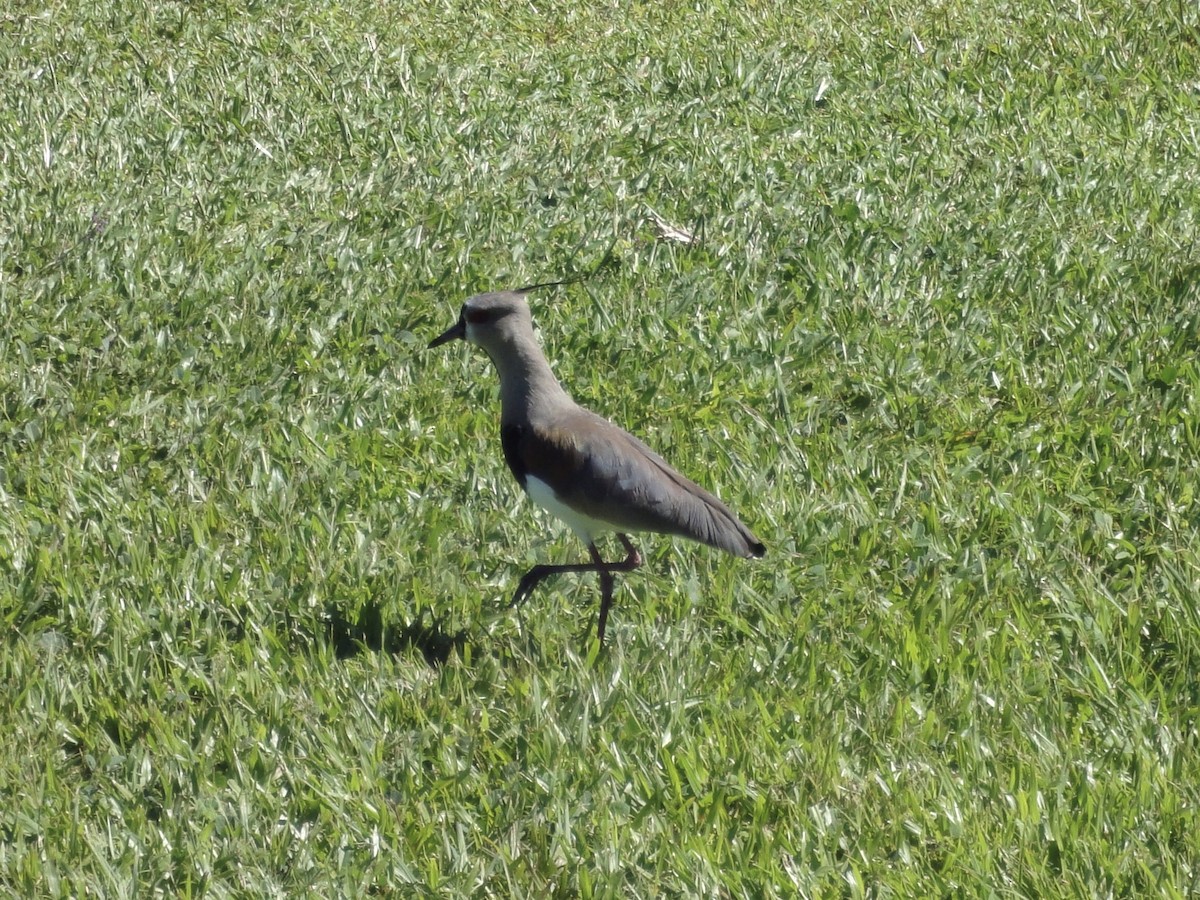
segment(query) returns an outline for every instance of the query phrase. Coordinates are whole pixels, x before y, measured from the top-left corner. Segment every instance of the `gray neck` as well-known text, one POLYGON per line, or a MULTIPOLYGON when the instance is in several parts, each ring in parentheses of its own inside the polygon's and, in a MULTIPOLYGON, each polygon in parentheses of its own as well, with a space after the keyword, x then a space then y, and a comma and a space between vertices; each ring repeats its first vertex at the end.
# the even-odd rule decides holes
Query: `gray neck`
POLYGON ((562 404, 569 404, 573 402, 557 380, 533 335, 505 343, 497 352, 488 351, 498 371, 501 387, 501 420, 506 423, 531 419, 538 411, 548 411, 562 404))

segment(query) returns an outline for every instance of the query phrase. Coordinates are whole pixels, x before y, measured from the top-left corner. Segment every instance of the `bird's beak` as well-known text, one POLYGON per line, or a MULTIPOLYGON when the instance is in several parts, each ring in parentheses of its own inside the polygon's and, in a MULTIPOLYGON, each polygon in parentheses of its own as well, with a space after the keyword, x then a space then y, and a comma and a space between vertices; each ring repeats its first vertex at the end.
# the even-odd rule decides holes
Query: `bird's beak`
POLYGON ((465 319, 461 317, 453 326, 429 343, 428 349, 432 349, 455 339, 465 340, 466 336, 465 319))

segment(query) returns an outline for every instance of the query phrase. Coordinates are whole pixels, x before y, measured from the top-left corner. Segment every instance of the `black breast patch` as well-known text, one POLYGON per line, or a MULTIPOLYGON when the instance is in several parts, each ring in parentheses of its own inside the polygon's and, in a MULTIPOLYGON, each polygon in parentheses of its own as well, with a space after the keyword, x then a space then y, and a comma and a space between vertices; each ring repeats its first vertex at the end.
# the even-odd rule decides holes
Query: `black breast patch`
POLYGON ((526 489, 527 468, 522 458, 521 446, 526 430, 525 426, 518 424, 507 424, 501 426, 501 443, 505 459, 511 471, 523 490, 526 489))

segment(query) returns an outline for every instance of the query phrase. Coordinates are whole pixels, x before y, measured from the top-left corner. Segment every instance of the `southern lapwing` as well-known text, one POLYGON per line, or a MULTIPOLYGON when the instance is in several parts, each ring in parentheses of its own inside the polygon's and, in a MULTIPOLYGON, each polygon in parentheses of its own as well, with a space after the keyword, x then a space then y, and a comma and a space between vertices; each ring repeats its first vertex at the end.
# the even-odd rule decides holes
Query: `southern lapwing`
POLYGON ((602 594, 596 635, 602 646, 612 597, 614 572, 629 572, 641 566, 643 559, 626 532, 653 532, 680 535, 742 557, 762 557, 765 547, 718 498, 677 472, 641 441, 600 416, 577 405, 557 381, 534 335, 531 312, 522 295, 533 288, 480 294, 465 301, 457 323, 428 344, 431 349, 458 338, 485 349, 500 377, 501 441, 505 459, 524 492, 536 503, 570 526, 587 546, 592 562, 566 565, 537 565, 523 576, 511 601, 515 607, 547 576, 567 572, 598 572, 602 594), (622 562, 604 562, 594 542, 599 533, 614 531, 628 554, 622 562))

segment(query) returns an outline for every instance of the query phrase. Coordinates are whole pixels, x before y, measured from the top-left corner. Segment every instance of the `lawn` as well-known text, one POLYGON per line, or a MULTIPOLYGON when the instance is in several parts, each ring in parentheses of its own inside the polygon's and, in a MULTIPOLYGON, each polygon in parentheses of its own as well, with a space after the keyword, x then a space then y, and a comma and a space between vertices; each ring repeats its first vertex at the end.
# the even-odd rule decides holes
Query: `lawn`
POLYGON ((1186 897, 1200 891, 1200 21, 1193 4, 1029 0, 808 4, 551 3, 11 2, 0 13, 0 866, 0 890, 16 896, 1186 897), (497 376, 483 353, 457 344, 425 351, 473 292, 570 279, 529 297, 549 359, 574 397, 631 430, 731 505, 769 548, 764 560, 739 560, 678 539, 639 536, 648 566, 620 578, 604 651, 593 641, 598 579, 562 575, 513 612, 506 601, 531 564, 584 560, 582 544, 522 497, 499 452, 497 376))

